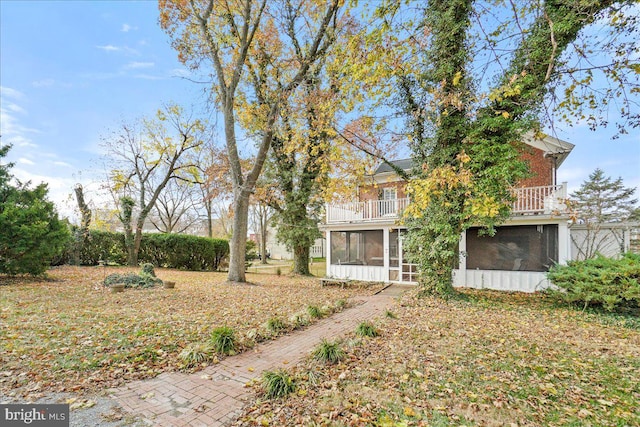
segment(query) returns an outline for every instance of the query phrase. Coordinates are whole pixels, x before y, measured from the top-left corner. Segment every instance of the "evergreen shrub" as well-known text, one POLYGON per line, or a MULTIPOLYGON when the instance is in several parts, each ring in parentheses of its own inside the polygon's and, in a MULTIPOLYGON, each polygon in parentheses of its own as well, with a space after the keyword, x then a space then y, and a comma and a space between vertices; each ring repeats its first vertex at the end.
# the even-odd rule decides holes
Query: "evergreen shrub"
POLYGON ((590 305, 595 306, 601 306, 607 311, 614 311, 622 309, 636 309, 640 307, 640 255, 628 253, 619 259, 615 259, 598 256, 592 259, 577 261, 570 261, 565 265, 555 265, 547 274, 548 278, 558 289, 546 291, 551 295, 565 302, 580 304, 585 308, 590 305))

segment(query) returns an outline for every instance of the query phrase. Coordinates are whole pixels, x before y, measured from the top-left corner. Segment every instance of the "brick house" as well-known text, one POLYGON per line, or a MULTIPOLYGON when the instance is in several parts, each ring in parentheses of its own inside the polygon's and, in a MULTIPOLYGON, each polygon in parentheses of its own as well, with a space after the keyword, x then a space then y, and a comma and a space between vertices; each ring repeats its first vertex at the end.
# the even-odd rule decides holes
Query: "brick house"
MULTIPOLYGON (((529 164, 533 176, 521 182, 513 191, 516 197, 511 216, 498 230, 494 237, 478 236, 478 228, 471 228, 460 236, 458 265, 453 274, 454 286, 463 287, 486 288, 532 292, 549 286, 545 273, 553 263, 562 263, 570 259, 569 216, 564 201, 567 196, 566 183, 557 184, 556 171, 572 150, 573 144, 548 136, 540 140, 526 136, 522 156, 529 164)), ((326 205, 326 217, 321 229, 325 232, 327 253, 327 276, 332 278, 395 283, 417 283, 417 266, 405 259, 402 243, 406 230, 399 221, 402 212, 409 202, 405 192, 405 183, 388 165, 383 164, 368 178, 368 183, 358 188, 355 202, 326 205)), ((408 171, 411 169, 411 159, 395 161, 396 166, 408 171)))

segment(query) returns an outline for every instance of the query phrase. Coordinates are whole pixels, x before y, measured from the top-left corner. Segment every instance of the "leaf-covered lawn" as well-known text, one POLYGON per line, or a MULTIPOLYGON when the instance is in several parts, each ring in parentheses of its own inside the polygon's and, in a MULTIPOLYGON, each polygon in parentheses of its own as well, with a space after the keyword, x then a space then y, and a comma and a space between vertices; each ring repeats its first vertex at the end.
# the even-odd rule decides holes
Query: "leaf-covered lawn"
POLYGON ((142 290, 129 289, 122 293, 113 293, 101 286, 101 281, 110 273, 138 272, 139 269, 90 267, 62 267, 49 270, 49 280, 0 277, 0 395, 36 395, 50 391, 83 391, 103 389, 131 380, 155 376, 159 373, 184 368, 177 355, 189 344, 207 342, 214 327, 229 325, 241 337, 251 330, 260 327, 274 316, 286 319, 310 305, 334 305, 338 300, 365 293, 370 294, 381 287, 346 289, 335 287, 321 287, 315 278, 294 278, 272 275, 247 275, 252 284, 241 285, 225 283, 226 275, 222 273, 191 272, 157 269, 156 274, 164 280, 176 280, 176 288, 171 290, 160 287, 142 290))
POLYGON ((260 400, 246 410, 238 425, 425 426, 466 425, 499 426, 640 426, 640 332, 633 322, 624 326, 613 318, 604 323, 602 318, 570 309, 555 307, 542 296, 491 292, 464 291, 471 299, 450 301, 406 296, 391 311, 397 318, 386 317, 378 323, 380 336, 373 338, 358 338, 354 335, 343 342, 348 357, 344 362, 328 367, 312 360, 295 368, 293 374, 298 384, 298 391, 283 400, 260 400))

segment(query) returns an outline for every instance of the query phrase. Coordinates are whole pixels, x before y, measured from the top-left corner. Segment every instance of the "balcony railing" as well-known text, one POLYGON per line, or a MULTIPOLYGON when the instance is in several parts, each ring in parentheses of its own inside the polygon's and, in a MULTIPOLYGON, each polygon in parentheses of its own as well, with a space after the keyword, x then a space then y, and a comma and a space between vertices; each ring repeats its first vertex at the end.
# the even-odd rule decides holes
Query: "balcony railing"
POLYGON ((531 187, 526 187, 513 189, 513 193, 517 200, 513 203, 512 210, 512 214, 551 214, 557 212, 565 212, 567 209, 566 203, 567 195, 567 187, 566 182, 558 185, 531 187))
MULTIPOLYGON (((348 223, 386 221, 398 219, 409 203, 408 197, 403 199, 375 200, 326 205, 326 223, 348 223)), ((564 183, 560 185, 516 188, 512 191, 516 199, 512 207, 512 213, 516 215, 537 214, 549 214, 566 212, 567 185, 564 183)))
POLYGON ((402 199, 378 200, 371 200, 360 202, 354 202, 339 204, 328 204, 326 207, 327 223, 350 222, 362 222, 381 221, 397 219, 408 204, 408 198, 402 199))

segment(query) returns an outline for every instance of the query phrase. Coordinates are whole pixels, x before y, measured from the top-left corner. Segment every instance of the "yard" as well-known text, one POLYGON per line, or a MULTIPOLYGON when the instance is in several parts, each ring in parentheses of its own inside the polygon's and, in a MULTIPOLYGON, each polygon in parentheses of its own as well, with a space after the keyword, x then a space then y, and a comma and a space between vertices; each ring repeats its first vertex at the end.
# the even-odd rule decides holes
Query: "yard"
MULTIPOLYGON (((286 398, 268 401, 260 396, 261 384, 255 384, 258 398, 246 410, 236 425, 331 425, 416 426, 463 425, 566 426, 640 425, 640 318, 608 315, 559 307, 541 295, 466 290, 462 299, 445 301, 405 294, 376 325, 380 336, 372 338, 347 337, 342 343, 347 358, 331 367, 311 360, 291 369, 298 390, 286 398)), ((54 391, 95 392, 136 379, 152 377, 163 371, 186 369, 177 354, 189 344, 206 341, 215 326, 230 325, 242 336, 276 316, 285 319, 311 305, 329 305, 356 294, 370 294, 381 287, 347 289, 320 287, 317 280, 265 274, 249 274, 250 285, 228 285, 224 274, 155 270, 160 278, 178 282, 175 290, 158 288, 111 293, 99 284, 107 274, 131 269, 107 267, 65 267, 49 270, 49 280, 0 278, 0 395, 35 398, 54 391)))
MULTIPOLYGON (((426 426, 466 425, 497 426, 640 426, 640 318, 608 316, 557 307, 543 296, 485 291, 465 291, 466 300, 445 301, 429 298, 418 299, 408 295, 377 324, 380 335, 374 338, 349 337, 343 343, 347 358, 339 364, 327 366, 312 360, 291 371, 298 387, 294 394, 279 400, 260 400, 247 409, 237 425, 426 426)), ((262 385, 256 384, 256 391, 260 393, 262 385)))
POLYGON ((320 287, 318 280, 263 274, 249 274, 248 279, 253 284, 233 285, 225 284, 226 274, 155 269, 159 278, 177 281, 176 289, 170 290, 160 287, 144 290, 127 290, 123 293, 112 293, 100 284, 109 273, 139 271, 135 269, 108 267, 65 267, 50 269, 48 280, 0 277, 0 396, 36 397, 50 391, 66 391, 83 392, 96 391, 136 379, 151 377, 165 371, 185 369, 177 354, 189 344, 207 342, 214 327, 226 325, 232 327, 241 338, 253 329, 258 329, 271 318, 278 317, 286 321, 292 314, 305 309, 309 305, 334 305, 337 301, 362 293, 370 293, 381 287, 346 289, 334 287, 320 287))

